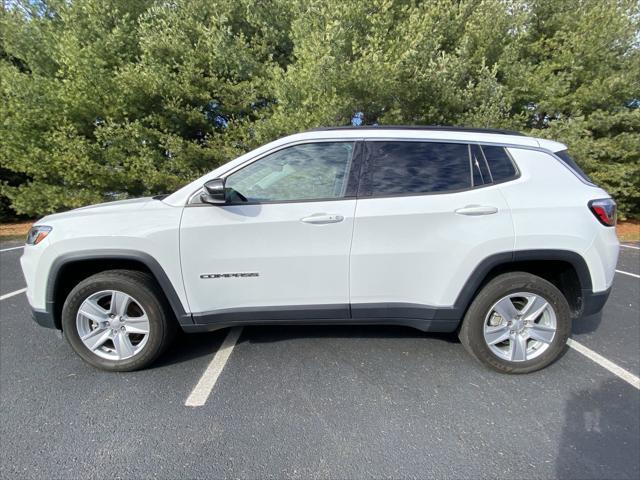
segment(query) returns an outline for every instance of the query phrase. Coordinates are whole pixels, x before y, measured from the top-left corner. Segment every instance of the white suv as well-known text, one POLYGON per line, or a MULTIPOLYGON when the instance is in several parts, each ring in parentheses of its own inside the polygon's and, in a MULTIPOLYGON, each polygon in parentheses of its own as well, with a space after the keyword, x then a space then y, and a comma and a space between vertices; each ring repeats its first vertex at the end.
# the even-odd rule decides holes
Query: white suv
POLYGON ((236 159, 167 196, 113 202, 44 217, 31 230, 21 262, 35 319, 40 325, 61 329, 74 350, 88 363, 106 370, 126 371, 146 367, 163 351, 178 327, 190 333, 248 324, 386 324, 410 326, 428 332, 456 332, 466 349, 481 362, 502 372, 523 373, 540 369, 562 355, 573 319, 602 310, 613 280, 619 247, 615 231, 615 204, 606 192, 594 185, 569 157, 563 144, 506 131, 429 127, 362 127, 319 129, 279 139, 236 159))

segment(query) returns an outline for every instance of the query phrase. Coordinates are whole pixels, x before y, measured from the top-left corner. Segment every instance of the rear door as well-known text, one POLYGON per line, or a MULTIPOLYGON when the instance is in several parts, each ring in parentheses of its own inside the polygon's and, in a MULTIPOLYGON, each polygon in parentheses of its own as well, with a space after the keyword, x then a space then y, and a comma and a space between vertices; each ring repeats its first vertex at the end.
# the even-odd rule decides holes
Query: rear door
MULTIPOLYGON (((512 252, 514 236, 510 210, 493 180, 480 147, 468 144, 421 141, 367 141, 363 173, 358 198, 350 261, 351 269, 350 287, 353 318, 390 318, 441 319, 455 328, 456 313, 451 311, 464 284, 478 264, 487 257, 498 252, 512 252)), ((518 173, 512 165, 514 177, 518 173)))

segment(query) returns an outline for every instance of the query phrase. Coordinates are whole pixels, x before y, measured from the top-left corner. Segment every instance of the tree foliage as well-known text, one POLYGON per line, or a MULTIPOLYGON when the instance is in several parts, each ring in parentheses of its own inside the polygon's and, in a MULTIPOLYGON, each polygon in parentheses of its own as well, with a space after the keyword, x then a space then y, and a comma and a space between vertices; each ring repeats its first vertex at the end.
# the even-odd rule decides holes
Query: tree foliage
POLYGON ((616 198, 624 215, 640 215, 640 8, 636 0, 264 0, 135 0, 25 0, 6 3, 0 19, 0 193, 15 212, 34 216, 101 201, 170 191, 236 156, 278 136, 316 126, 349 124, 355 115, 366 124, 432 124, 511 128, 565 142, 583 168, 616 198))

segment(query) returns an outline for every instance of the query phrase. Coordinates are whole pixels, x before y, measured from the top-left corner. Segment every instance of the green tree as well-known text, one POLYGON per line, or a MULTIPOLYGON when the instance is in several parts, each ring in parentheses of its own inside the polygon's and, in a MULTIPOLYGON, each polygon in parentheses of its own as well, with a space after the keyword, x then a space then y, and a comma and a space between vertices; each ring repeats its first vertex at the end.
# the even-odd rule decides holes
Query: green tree
POLYGON ((316 126, 349 124, 355 112, 362 112, 364 123, 461 125, 512 128, 565 142, 584 169, 617 199, 623 215, 640 215, 639 161, 640 45, 640 7, 637 0, 268 0, 179 0, 171 1, 81 0, 13 1, 0 18, 0 129, 1 191, 16 212, 37 215, 104 200, 169 191, 239 154, 282 135, 316 126))

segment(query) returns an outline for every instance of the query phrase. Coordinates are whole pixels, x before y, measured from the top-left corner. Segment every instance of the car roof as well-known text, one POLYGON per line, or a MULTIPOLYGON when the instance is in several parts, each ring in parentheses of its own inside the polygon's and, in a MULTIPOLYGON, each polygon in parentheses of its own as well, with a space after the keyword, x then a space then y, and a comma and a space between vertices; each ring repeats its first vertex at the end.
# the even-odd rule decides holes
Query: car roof
POLYGON ((356 139, 416 139, 469 142, 540 148, 554 152, 568 149, 564 144, 546 139, 528 136, 520 132, 509 130, 482 128, 442 126, 426 126, 378 125, 380 126, 340 127, 324 127, 310 130, 283 138, 288 142, 309 139, 331 139, 335 138, 356 139))
POLYGON ((368 126, 347 126, 325 127, 321 127, 308 130, 306 131, 329 131, 352 130, 409 130, 432 131, 469 132, 478 133, 490 133, 508 135, 524 136, 524 134, 518 131, 502 129, 482 128, 432 125, 372 125, 368 126))

